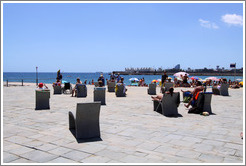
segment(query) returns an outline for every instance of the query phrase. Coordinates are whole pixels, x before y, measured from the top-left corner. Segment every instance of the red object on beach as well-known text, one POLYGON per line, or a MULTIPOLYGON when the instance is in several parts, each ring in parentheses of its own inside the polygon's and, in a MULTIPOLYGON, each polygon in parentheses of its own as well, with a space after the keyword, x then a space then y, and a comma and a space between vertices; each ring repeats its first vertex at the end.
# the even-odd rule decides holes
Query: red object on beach
POLYGON ((39 83, 38 87, 39 86, 41 89, 43 87, 43 83, 39 83))
POLYGON ((201 78, 196 77, 192 77, 189 79, 194 80, 199 80, 201 78))

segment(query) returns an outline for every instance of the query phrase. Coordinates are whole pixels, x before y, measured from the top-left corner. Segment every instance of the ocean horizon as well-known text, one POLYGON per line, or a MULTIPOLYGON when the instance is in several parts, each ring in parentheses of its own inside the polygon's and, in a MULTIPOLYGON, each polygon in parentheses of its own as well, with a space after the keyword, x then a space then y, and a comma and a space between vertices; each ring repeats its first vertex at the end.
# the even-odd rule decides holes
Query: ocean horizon
MULTIPOLYGON (((37 77, 36 77, 36 72, 3 72, 3 80, 5 83, 8 79, 8 82, 22 82, 22 79, 25 84, 25 82, 32 83, 36 83, 36 78, 37 78, 38 78, 38 82, 48 83, 52 83, 56 81, 57 73, 58 72, 38 72, 38 73, 37 77)), ((110 72, 66 72, 61 72, 62 76, 63 76, 62 80, 65 81, 75 84, 76 82, 77 77, 79 77, 83 83, 86 79, 87 80, 87 84, 93 80, 91 79, 93 79, 95 83, 102 73, 106 82, 106 79, 110 79, 110 72)), ((130 85, 130 78, 135 78, 140 79, 144 78, 146 83, 149 84, 153 80, 161 79, 161 75, 122 75, 120 76, 124 77, 124 81, 126 85, 130 85)), ((204 80, 205 78, 209 77, 226 78, 227 80, 232 79, 230 80, 234 81, 234 76, 216 76, 210 75, 212 76, 195 76, 204 80)), ((235 76, 235 80, 243 80, 243 76, 235 76)), ((174 78, 173 74, 168 76, 172 78, 173 79, 174 78)), ((190 78, 193 75, 189 75, 190 78)))

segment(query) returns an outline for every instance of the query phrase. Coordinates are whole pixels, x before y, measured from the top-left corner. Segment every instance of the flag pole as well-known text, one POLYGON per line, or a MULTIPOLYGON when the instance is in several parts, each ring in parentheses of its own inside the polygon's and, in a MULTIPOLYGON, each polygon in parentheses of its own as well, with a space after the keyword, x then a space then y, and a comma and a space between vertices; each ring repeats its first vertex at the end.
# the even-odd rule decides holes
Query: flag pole
POLYGON ((38 67, 36 67, 36 85, 38 85, 38 67))
POLYGON ((235 62, 234 74, 234 83, 235 81, 236 69, 236 64, 235 62))

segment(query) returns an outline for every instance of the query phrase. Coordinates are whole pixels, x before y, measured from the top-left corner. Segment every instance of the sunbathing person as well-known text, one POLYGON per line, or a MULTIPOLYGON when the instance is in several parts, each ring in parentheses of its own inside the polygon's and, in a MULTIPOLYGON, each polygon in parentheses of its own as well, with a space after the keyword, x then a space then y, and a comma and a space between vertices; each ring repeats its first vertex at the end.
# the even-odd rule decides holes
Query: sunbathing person
MULTIPOLYGON (((158 101, 162 101, 163 95, 157 95, 156 97, 152 96, 151 97, 152 99, 158 101)), ((174 92, 174 88, 173 87, 169 88, 169 91, 164 92, 167 94, 171 94, 171 96, 172 96, 174 92)))
POLYGON ((77 85, 80 84, 82 84, 82 82, 81 82, 79 77, 78 76, 76 84, 72 90, 72 96, 70 97, 73 97, 74 92, 76 97, 76 95, 77 85))
POLYGON ((240 86, 237 80, 236 82, 229 86, 232 87, 230 88, 236 89, 240 88, 240 86))
POLYGON ((55 83, 53 83, 53 87, 56 86, 61 86, 62 83, 61 82, 59 78, 57 76, 56 80, 57 79, 55 83))
POLYGON ((189 108, 188 107, 192 104, 195 104, 193 103, 197 100, 199 92, 203 91, 204 89, 204 87, 203 87, 201 82, 199 81, 198 80, 196 85, 197 87, 192 91, 186 91, 180 90, 184 93, 189 92, 191 96, 191 99, 187 105, 185 103, 185 107, 189 108))

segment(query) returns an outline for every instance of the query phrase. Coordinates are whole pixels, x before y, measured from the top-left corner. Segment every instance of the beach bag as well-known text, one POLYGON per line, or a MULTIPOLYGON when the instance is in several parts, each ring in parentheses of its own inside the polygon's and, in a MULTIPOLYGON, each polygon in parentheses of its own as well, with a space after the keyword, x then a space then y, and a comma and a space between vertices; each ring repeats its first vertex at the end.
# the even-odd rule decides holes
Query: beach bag
POLYGON ((188 102, 192 99, 191 98, 190 96, 185 96, 183 100, 184 103, 190 103, 188 102))

